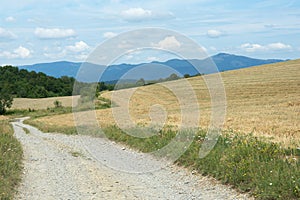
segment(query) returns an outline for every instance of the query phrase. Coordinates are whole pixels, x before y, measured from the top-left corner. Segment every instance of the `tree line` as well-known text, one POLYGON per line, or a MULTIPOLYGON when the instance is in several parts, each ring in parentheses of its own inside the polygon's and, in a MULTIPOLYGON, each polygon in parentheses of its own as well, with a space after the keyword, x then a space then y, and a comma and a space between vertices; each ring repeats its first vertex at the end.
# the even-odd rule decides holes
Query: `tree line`
POLYGON ((0 67, 0 91, 8 91, 13 97, 28 98, 40 98, 62 96, 68 96, 72 95, 73 90, 73 86, 75 79, 71 77, 64 76, 60 78, 51 77, 41 72, 37 72, 33 71, 30 72, 24 69, 20 69, 16 67, 10 66, 0 67))
POLYGON ((76 79, 69 77, 65 76, 58 78, 52 77, 40 72, 38 73, 34 71, 30 72, 24 69, 20 69, 16 67, 10 66, 4 66, 0 68, 0 115, 6 112, 6 108, 10 108, 12 104, 13 98, 17 97, 22 98, 40 98, 62 96, 68 96, 72 95, 73 89, 73 85, 76 79))
MULTIPOLYGON (((97 93, 105 90, 115 90, 134 87, 142 86, 162 82, 180 79, 181 77, 175 74, 171 74, 168 78, 156 80, 150 81, 146 81, 142 78, 135 82, 117 84, 115 83, 107 83, 103 82, 95 83, 89 83, 77 82, 75 84, 76 79, 72 77, 63 76, 59 78, 52 77, 45 74, 41 72, 30 71, 30 72, 24 69, 19 69, 18 67, 8 66, 0 67, 0 115, 6 112, 6 108, 10 108, 12 104, 13 98, 42 98, 62 96, 80 95, 85 96, 83 93, 90 90, 83 89, 86 88, 96 88, 92 90, 96 93, 91 96, 97 95, 97 93), (74 83, 76 86, 74 88, 74 83)), ((189 75, 184 75, 184 79, 190 77, 189 75)))

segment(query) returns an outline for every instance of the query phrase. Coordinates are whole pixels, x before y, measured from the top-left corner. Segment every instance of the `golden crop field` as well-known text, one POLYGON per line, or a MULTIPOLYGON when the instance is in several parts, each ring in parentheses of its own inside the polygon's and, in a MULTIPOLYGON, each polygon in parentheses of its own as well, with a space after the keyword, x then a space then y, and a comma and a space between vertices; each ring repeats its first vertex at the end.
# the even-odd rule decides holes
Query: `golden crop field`
POLYGON ((72 101, 73 97, 75 102, 76 101, 79 99, 79 96, 76 96, 72 97, 68 96, 66 97, 60 97, 42 98, 33 99, 31 98, 15 98, 13 102, 12 109, 37 109, 45 109, 54 107, 54 101, 58 100, 59 101, 62 103, 62 106, 69 107, 73 106, 72 105, 72 101))
POLYGON ((0 121, 3 120, 4 120, 8 119, 8 117, 1 115, 0 116, 0 121))
MULTIPOLYGON (((238 70, 223 72, 221 74, 225 89, 227 102, 225 122, 223 128, 225 130, 232 130, 242 133, 248 133, 253 132, 254 135, 270 137, 274 141, 279 141, 286 145, 300 145, 300 60, 294 60, 285 62, 254 67, 238 70)), ((159 84, 110 92, 103 93, 102 96, 107 98, 116 97, 112 99, 118 106, 114 108, 96 111, 98 120, 101 127, 115 123, 116 119, 123 125, 130 124, 133 120, 136 124, 145 125, 149 124, 151 117, 154 122, 158 124, 165 119, 163 110, 167 113, 166 120, 166 124, 174 126, 180 125, 182 118, 180 113, 182 104, 189 104, 184 107, 188 109, 190 120, 199 118, 198 112, 197 102, 191 103, 189 94, 185 86, 184 81, 188 80, 197 96, 200 112, 200 119, 198 125, 196 125, 206 129, 209 124, 211 116, 211 103, 210 94, 202 77, 192 77, 194 78, 185 79, 159 84), (180 103, 175 94, 168 88, 174 88, 182 94, 180 103), (122 108, 129 104, 129 118, 122 108), (127 95, 132 92, 132 94, 127 102, 127 95)), ((38 119, 41 122, 59 126, 70 126, 74 125, 73 114, 65 114, 65 115, 45 117, 38 119)))

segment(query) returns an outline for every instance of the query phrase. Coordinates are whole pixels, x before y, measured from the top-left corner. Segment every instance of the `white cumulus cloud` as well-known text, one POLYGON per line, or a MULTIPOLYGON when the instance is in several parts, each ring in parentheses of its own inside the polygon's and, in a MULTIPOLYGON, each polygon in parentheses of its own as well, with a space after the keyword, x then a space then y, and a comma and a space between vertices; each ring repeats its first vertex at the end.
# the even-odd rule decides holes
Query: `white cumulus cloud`
POLYGON ((30 57, 31 53, 32 52, 28 49, 24 47, 20 46, 18 48, 14 50, 14 52, 18 57, 22 58, 26 58, 30 57))
POLYGON ((88 58, 88 54, 78 54, 80 55, 76 55, 75 58, 78 60, 82 61, 87 59, 88 58))
POLYGON ((17 20, 14 18, 15 17, 10 16, 8 17, 6 17, 5 20, 7 22, 13 22, 17 20))
POLYGON ((9 59, 23 58, 21 59, 27 58, 31 56, 31 51, 28 49, 22 46, 20 46, 14 50, 13 51, 13 52, 6 51, 2 52, 0 52, 0 57, 3 57, 9 59))
POLYGON ((70 58, 82 61, 86 59, 88 55, 88 50, 90 50, 90 46, 86 43, 83 41, 78 41, 80 42, 75 42, 75 44, 66 46, 60 46, 62 45, 58 43, 56 47, 54 48, 45 47, 43 55, 48 58, 55 59, 65 59, 70 58))
POLYGON ((108 39, 116 36, 117 34, 113 32, 105 32, 103 35, 103 37, 108 39))
POLYGON ((76 32, 72 29, 63 29, 55 28, 51 29, 41 28, 36 28, 34 32, 34 34, 38 37, 42 39, 54 39, 65 38, 72 37, 76 35, 76 32))
POLYGON ((168 36, 166 37, 162 40, 158 42, 158 44, 153 45, 155 46, 162 49, 175 49, 180 47, 181 45, 181 43, 177 40, 175 36, 168 36))
POLYGON ((9 40, 17 38, 17 36, 13 33, 5 29, 0 27, 0 39, 9 39, 9 40))
POLYGON ((90 48, 89 45, 88 46, 85 42, 81 41, 78 41, 80 42, 76 42, 74 45, 70 46, 68 46, 65 48, 69 51, 76 52, 81 52, 89 49, 90 48))
POLYGON ((149 58, 148 56, 146 60, 150 62, 155 61, 160 61, 160 59, 158 57, 154 56, 150 56, 149 58))
POLYGON ((245 43, 246 44, 242 44, 241 47, 243 49, 247 52, 253 52, 258 51, 265 50, 265 47, 259 44, 255 44, 245 43))
POLYGON ((266 46, 270 49, 273 50, 285 50, 292 49, 292 47, 290 45, 284 44, 280 42, 276 43, 272 43, 266 46))
POLYGON ((144 9, 139 7, 135 7, 137 8, 130 8, 121 12, 121 16, 124 20, 128 21, 137 22, 142 21, 159 19, 160 20, 172 18, 174 17, 172 13, 170 12, 154 12, 151 10, 144 9))
POLYGON ((208 37, 212 38, 216 38, 220 37, 224 35, 224 33, 218 30, 215 30, 211 29, 213 30, 208 30, 206 34, 208 37))
POLYGON ((132 21, 137 21, 141 20, 150 19, 153 13, 151 12, 153 11, 142 9, 144 8, 130 8, 130 9, 122 11, 121 13, 122 17, 124 17, 125 20, 132 21))
POLYGON ((290 45, 279 42, 277 43, 271 43, 266 45, 246 43, 241 45, 241 48, 247 52, 267 51, 288 50, 292 49, 292 46, 290 45))

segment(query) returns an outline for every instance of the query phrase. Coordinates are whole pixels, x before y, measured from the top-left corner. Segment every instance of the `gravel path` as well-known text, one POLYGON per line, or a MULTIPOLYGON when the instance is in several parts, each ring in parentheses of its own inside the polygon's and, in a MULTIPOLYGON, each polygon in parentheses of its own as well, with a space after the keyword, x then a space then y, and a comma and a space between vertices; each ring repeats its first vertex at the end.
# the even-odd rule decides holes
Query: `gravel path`
POLYGON ((163 161, 158 161, 144 154, 139 153, 116 144, 106 139, 86 136, 70 136, 59 134, 44 133, 31 126, 23 124, 24 119, 20 119, 12 123, 17 139, 22 143, 24 151, 24 174, 23 179, 16 195, 16 199, 124 199, 235 199, 248 199, 246 195, 236 193, 235 191, 208 178, 193 174, 187 170, 173 165, 150 171, 149 169, 156 169, 160 166, 164 166, 163 161), (141 167, 144 171, 149 170, 145 173, 136 173, 141 167))

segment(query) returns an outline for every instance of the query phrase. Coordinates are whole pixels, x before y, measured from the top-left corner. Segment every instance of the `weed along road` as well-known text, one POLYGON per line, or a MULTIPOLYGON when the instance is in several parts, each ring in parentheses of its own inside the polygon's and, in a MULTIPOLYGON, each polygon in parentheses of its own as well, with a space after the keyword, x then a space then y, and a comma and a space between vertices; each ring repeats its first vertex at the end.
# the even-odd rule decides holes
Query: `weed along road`
POLYGON ((16 199, 249 199, 245 194, 240 194, 226 186, 220 184, 209 178, 194 174, 188 170, 172 165, 154 171, 150 171, 143 173, 134 173, 129 169, 134 169, 133 164, 141 168, 145 167, 145 170, 158 167, 162 162, 122 146, 103 138, 94 138, 89 136, 73 135, 72 136, 54 133, 44 133, 29 125, 23 124, 24 119, 19 119, 12 123, 17 138, 21 143, 24 150, 24 170, 22 180, 17 192, 16 199), (93 152, 88 150, 87 146, 93 148, 93 152), (100 155, 95 155, 98 151, 100 155))

